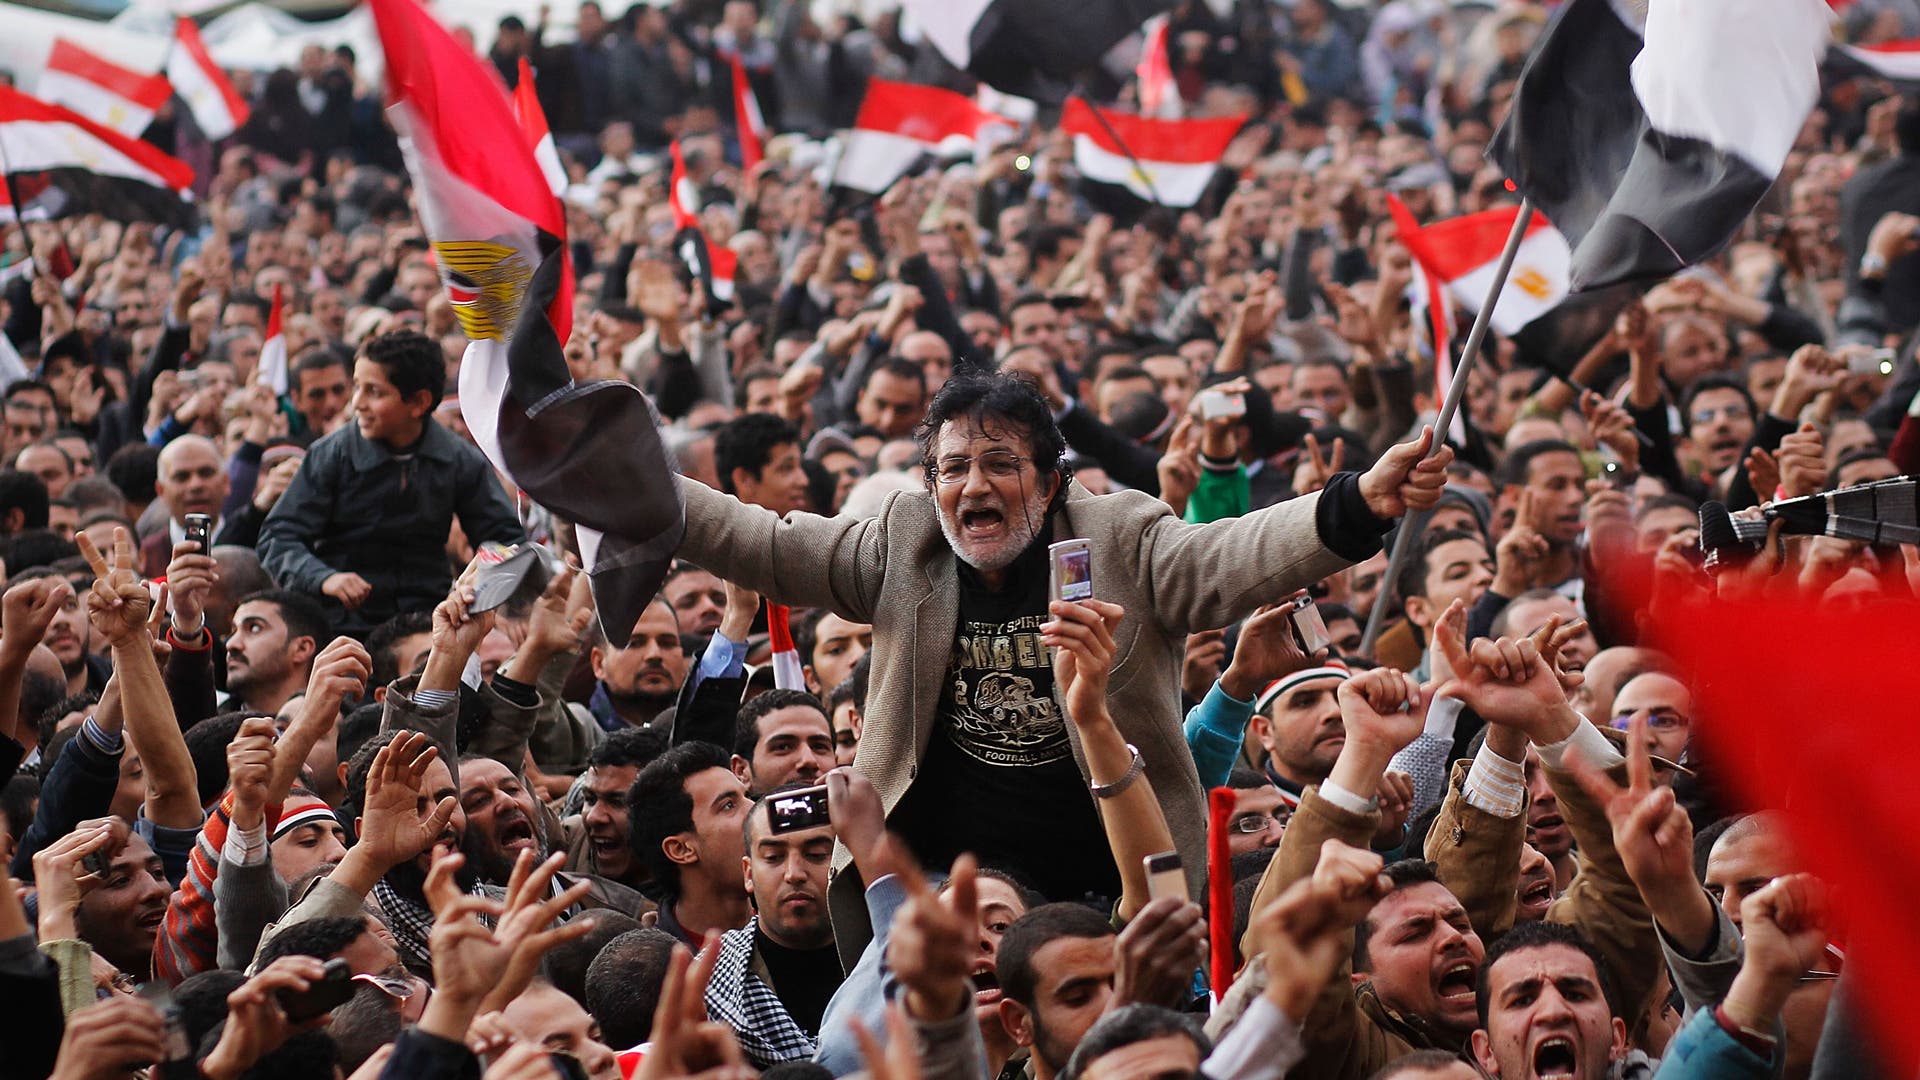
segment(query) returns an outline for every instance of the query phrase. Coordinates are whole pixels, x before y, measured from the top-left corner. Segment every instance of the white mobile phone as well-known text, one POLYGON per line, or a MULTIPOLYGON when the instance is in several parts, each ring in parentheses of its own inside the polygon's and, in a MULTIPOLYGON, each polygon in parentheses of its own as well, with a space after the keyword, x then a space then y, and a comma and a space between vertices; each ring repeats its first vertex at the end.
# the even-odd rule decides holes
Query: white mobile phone
POLYGON ((1890 375, 1896 367, 1897 353, 1893 348, 1881 348, 1852 350, 1846 355, 1848 372, 1857 375, 1890 375))
POLYGON ((1291 619, 1297 642, 1303 653, 1310 657, 1320 650, 1328 648, 1331 643, 1330 635, 1322 617, 1310 596, 1302 596, 1291 602, 1291 619))
POLYGON ((1053 599, 1069 602, 1078 602, 1091 599, 1094 594, 1091 572, 1091 555, 1089 542, 1084 539, 1072 539, 1049 545, 1050 579, 1050 592, 1053 599))
POLYGON ((1248 410, 1244 395, 1227 393, 1217 390, 1208 389, 1199 393, 1197 400, 1200 412, 1205 421, 1219 418, 1244 416, 1248 410))
POLYGON ((1189 898, 1182 862, 1178 853, 1170 851, 1146 856, 1143 862, 1148 881, 1149 900, 1155 900, 1169 896, 1184 900, 1189 898))

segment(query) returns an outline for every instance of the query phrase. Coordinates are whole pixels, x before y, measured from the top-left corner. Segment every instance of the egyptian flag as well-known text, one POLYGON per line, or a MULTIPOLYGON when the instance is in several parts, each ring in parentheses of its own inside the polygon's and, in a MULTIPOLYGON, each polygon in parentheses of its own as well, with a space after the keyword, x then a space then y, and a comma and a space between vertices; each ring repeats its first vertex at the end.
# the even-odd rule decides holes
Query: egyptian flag
POLYGON ((173 88, 164 74, 133 70, 65 38, 55 38, 36 86, 37 95, 44 100, 61 105, 122 134, 136 137, 149 125, 158 109, 172 96, 173 88))
POLYGON ((737 254, 728 247, 713 245, 697 225, 687 225, 677 232, 673 243, 674 249, 692 279, 700 283, 706 299, 707 311, 718 318, 733 307, 736 295, 737 254))
POLYGON ((480 449, 530 498, 577 526, 582 558, 590 574, 602 629, 614 647, 622 647, 663 580, 685 530, 684 504, 651 407, 637 387, 620 380, 573 384, 561 350, 571 330, 573 279, 566 258, 564 216, 495 70, 458 44, 415 0, 370 0, 386 59, 390 121, 399 135, 423 223, 463 332, 471 340, 461 366, 459 392, 463 416, 480 449))
POLYGON ((512 96, 514 114, 534 152, 535 157, 555 196, 562 195, 568 185, 568 179, 542 109, 536 95, 533 74, 527 57, 523 56, 519 60, 518 78, 512 96))
POLYGON ((1142 51, 1135 73, 1140 110, 1143 115, 1170 119, 1179 117, 1183 110, 1183 103, 1171 69, 1168 35, 1169 15, 1162 14, 1152 17, 1146 24, 1142 51))
POLYGON ((787 605, 769 602, 767 609, 767 622, 772 653, 771 661, 776 688, 806 690, 806 684, 803 665, 790 631, 790 610, 787 605))
POLYGON ((1775 180, 1819 91, 1818 61, 1827 47, 1829 11, 1820 0, 1652 0, 1643 33, 1623 19, 1622 6, 1608 0, 1569 0, 1558 12, 1521 76, 1508 114, 1489 155, 1573 245, 1571 285, 1578 293, 1626 282, 1660 280, 1723 249, 1775 180))
POLYGON ((283 330, 283 285, 277 281, 273 288, 265 338, 259 354, 257 380, 278 396, 288 395, 290 383, 287 345, 283 330))
POLYGON ((0 200, 0 220, 47 220, 96 212, 117 221, 148 221, 185 228, 193 219, 193 206, 187 201, 194 174, 189 166, 153 147, 67 109, 0 85, 0 162, 5 162, 7 198, 0 200))
POLYGON ((1904 93, 1911 93, 1920 88, 1920 39, 1908 39, 1869 45, 1851 45, 1836 43, 1827 52, 1825 67, 1829 74, 1838 78, 1863 77, 1890 80, 1904 93))
POLYGON ((950 63, 1000 90, 1050 102, 1061 102, 1067 91, 1115 45, 1140 29, 1145 20, 1174 8, 1174 0, 903 0, 903 7, 937 49, 950 63))
POLYGON ((742 170, 750 171, 763 160, 765 143, 771 134, 757 101, 741 57, 737 54, 730 54, 727 58, 731 71, 732 89, 736 135, 741 153, 742 170))
POLYGON ((1196 204, 1213 181, 1226 148, 1245 123, 1243 116, 1182 120, 1160 120, 1100 109, 1077 97, 1068 98, 1060 125, 1073 138, 1075 163, 1083 182, 1122 190, 1139 200, 1165 207, 1184 208, 1196 204))
POLYGON ((670 143, 671 172, 669 180, 668 199, 674 225, 677 230, 696 227, 702 203, 697 186, 687 174, 680 140, 676 139, 670 143))
POLYGON ((250 114, 249 108, 220 67, 213 60, 194 22, 185 15, 176 19, 174 39, 164 70, 166 78, 192 114, 195 122, 208 139, 216 141, 226 137, 244 125, 250 114))
MULTIPOLYGON (((1388 197, 1400 239, 1423 272, 1449 292, 1452 303, 1476 311, 1485 303, 1494 281, 1494 273, 1517 218, 1518 207, 1504 207, 1419 226, 1399 198, 1388 197)), ((1551 310, 1568 294, 1571 251, 1564 237, 1541 215, 1533 214, 1490 319, 1492 328, 1509 337, 1551 310)))
POLYGON ((869 78, 865 95, 833 173, 832 185, 878 196, 928 156, 952 158, 974 154, 983 129, 1009 122, 980 108, 971 98, 943 88, 869 78))

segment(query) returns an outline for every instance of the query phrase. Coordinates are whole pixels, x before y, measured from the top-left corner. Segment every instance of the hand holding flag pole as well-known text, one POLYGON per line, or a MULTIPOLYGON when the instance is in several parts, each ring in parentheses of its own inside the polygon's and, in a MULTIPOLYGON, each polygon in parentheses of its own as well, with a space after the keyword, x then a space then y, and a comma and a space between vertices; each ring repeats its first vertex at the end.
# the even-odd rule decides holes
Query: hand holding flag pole
MULTIPOLYGON (((1497 266, 1487 295, 1478 312, 1433 428, 1438 434, 1448 431, 1463 398, 1473 366, 1480 353, 1497 304, 1533 215, 1531 200, 1523 199, 1497 266)), ((1408 556, 1414 537, 1423 531, 1431 515, 1431 510, 1409 513, 1402 521, 1396 533, 1384 582, 1395 582, 1408 556)), ((1372 648, 1383 626, 1387 603, 1376 601, 1367 623, 1361 645, 1363 654, 1372 648)), ((1436 436, 1429 448, 1429 454, 1438 451, 1445 439, 1436 436)))

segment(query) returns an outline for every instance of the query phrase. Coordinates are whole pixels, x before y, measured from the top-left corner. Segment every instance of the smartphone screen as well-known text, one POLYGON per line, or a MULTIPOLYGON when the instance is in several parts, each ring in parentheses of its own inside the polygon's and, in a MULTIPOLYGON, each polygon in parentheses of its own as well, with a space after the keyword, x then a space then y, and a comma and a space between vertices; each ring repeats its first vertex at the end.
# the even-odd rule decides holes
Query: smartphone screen
POLYGON ((1051 545, 1049 551, 1051 562, 1052 591, 1054 598, 1068 602, 1078 602, 1091 599, 1094 594, 1091 576, 1091 548, 1085 540, 1069 540, 1051 545))

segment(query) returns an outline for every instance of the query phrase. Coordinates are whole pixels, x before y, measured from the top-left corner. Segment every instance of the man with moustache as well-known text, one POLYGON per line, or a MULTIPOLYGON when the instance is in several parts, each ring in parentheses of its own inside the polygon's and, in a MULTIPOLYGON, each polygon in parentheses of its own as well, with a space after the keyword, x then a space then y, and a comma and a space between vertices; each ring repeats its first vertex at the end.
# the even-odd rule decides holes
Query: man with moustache
MULTIPOLYGON (((680 554, 726 579, 795 607, 819 607, 875 628, 867 724, 856 764, 877 786, 892 823, 920 858, 940 866, 966 850, 1026 872, 1048 896, 1117 895, 1118 875, 1103 838, 1095 801, 1144 772, 1173 827, 1196 893, 1202 886, 1204 809, 1178 710, 1181 645, 1189 631, 1226 625, 1375 551, 1391 518, 1436 502, 1450 452, 1421 460, 1431 436, 1391 449, 1366 474, 1338 473, 1322 492, 1240 517, 1202 525, 1183 524, 1162 503, 1134 491, 1097 497, 1071 483, 1053 411, 1031 382, 1003 374, 956 377, 941 389, 920 429, 926 492, 894 495, 876 518, 858 520, 791 513, 782 518, 696 484, 685 485, 688 530, 680 554), (1111 710, 1138 756, 1127 778, 1096 789, 1078 763, 1039 626, 1050 618, 1048 544, 1077 536, 1089 540, 1095 593, 1129 612, 1114 633, 1122 657, 1108 689, 1111 710)), ((847 873, 842 914, 860 924, 859 879, 847 873)))
POLYGON ((605 731, 612 732, 627 727, 651 728, 661 712, 674 704, 691 665, 675 610, 662 598, 656 598, 643 612, 626 647, 615 649, 603 640, 592 649, 588 658, 597 683, 586 707, 605 731))

